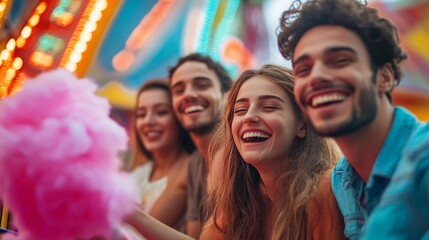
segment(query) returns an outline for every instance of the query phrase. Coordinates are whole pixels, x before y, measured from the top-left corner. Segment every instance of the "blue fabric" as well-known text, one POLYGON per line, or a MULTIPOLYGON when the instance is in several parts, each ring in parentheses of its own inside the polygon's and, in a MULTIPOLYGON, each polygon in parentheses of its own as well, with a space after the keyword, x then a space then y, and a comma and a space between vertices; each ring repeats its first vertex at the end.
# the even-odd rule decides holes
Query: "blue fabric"
POLYGON ((402 239, 406 240, 415 239, 429 239, 429 122, 423 126, 419 127, 412 136, 403 152, 402 158, 394 175, 388 187, 387 187, 379 204, 369 219, 364 231, 363 239, 402 239))
POLYGON ((378 155, 366 185, 362 179, 344 157, 339 162, 332 173, 332 183, 333 191, 345 221, 345 228, 344 232, 345 236, 351 240, 359 239, 361 235, 363 227, 374 209, 379 203, 383 193, 394 173, 400 160, 402 152, 406 146, 408 140, 416 128, 422 124, 415 116, 403 108, 395 106, 395 110, 393 122, 385 141, 378 155), (360 200, 364 193, 365 199, 363 205, 360 200))

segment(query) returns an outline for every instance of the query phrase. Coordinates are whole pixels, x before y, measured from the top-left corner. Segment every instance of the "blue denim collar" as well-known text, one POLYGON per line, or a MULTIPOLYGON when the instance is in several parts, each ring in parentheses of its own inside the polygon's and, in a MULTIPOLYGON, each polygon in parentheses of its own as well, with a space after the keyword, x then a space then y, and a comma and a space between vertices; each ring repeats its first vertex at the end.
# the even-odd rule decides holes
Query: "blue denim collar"
MULTIPOLYGON (((395 107, 394 119, 393 120, 392 125, 385 141, 375 162, 366 188, 370 188, 374 181, 374 176, 383 177, 389 180, 392 176, 400 159, 401 153, 409 137, 415 128, 419 123, 415 116, 410 113, 402 107, 395 107)), ((344 156, 342 158, 336 166, 333 174, 337 174, 341 176, 341 182, 344 189, 347 189, 352 186, 360 188, 360 184, 355 183, 356 179, 361 182, 363 181, 344 156)))
POLYGON ((362 179, 344 157, 339 162, 332 173, 332 185, 334 193, 341 211, 344 217, 345 223, 345 235, 350 239, 357 239, 360 235, 361 229, 372 210, 379 202, 382 194, 390 179, 395 171, 400 158, 401 153, 409 137, 415 128, 419 123, 415 116, 414 116, 406 110, 400 107, 395 107, 394 118, 387 137, 378 155, 366 187, 362 179), (365 193, 365 202, 363 207, 360 201, 363 193, 365 193))
POLYGON ((374 166, 370 176, 382 176, 386 178, 390 179, 395 171, 401 156, 401 153, 409 138, 411 134, 419 123, 416 117, 402 107, 395 107, 394 117, 391 128, 387 137, 380 151, 374 164, 374 166))

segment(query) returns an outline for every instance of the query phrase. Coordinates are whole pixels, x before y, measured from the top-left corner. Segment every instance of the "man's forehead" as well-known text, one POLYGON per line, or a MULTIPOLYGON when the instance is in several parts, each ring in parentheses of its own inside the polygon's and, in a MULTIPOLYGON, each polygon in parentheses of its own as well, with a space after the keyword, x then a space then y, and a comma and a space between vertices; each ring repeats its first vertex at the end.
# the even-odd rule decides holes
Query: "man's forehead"
POLYGON ((313 28, 307 31, 299 40, 294 50, 293 56, 292 60, 294 61, 304 55, 311 53, 324 53, 329 52, 329 48, 347 47, 352 49, 356 49, 367 50, 363 42, 358 35, 349 29, 345 28, 341 26, 329 25, 322 25, 313 28))
POLYGON ((209 69, 205 63, 196 61, 188 61, 179 66, 176 71, 174 75, 178 74, 179 75, 189 74, 193 72, 205 72, 210 73, 214 71, 210 69, 209 69))
POLYGON ((183 64, 179 67, 177 69, 171 78, 171 85, 174 85, 181 82, 191 82, 195 80, 207 78, 205 79, 216 80, 217 80, 217 76, 213 70, 208 68, 205 63, 194 61, 190 61, 183 64))

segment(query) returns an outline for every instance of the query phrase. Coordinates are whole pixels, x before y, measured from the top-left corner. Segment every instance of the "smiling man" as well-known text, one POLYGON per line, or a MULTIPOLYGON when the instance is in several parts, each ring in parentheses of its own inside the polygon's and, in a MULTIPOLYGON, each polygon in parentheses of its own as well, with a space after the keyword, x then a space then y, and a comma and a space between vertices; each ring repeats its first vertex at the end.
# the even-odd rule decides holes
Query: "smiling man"
POLYGON ((179 59, 178 63, 170 70, 170 85, 172 93, 173 108, 178 119, 182 125, 190 134, 192 139, 198 150, 191 158, 189 162, 188 177, 188 199, 186 216, 187 224, 187 234, 195 238, 199 237, 202 227, 202 223, 209 215, 211 212, 203 207, 202 200, 207 192, 207 172, 205 160, 207 157, 208 147, 217 125, 220 120, 224 107, 224 98, 232 83, 232 80, 226 71, 219 63, 215 62, 209 57, 194 53, 179 59))
MULTIPOLYGON (((292 62, 296 83, 294 91, 296 100, 317 133, 323 136, 333 137, 341 149, 344 155, 332 173, 332 187, 345 221, 345 235, 350 239, 358 239, 367 219, 373 212, 384 211, 382 205, 377 209, 385 190, 392 178, 397 179, 395 175, 404 176, 397 167, 403 153, 415 139, 427 139, 422 130, 415 133, 415 129, 422 125, 412 114, 403 108, 391 106, 391 91, 399 83, 401 76, 400 63, 407 57, 400 47, 396 27, 387 20, 379 17, 377 11, 355 0, 319 0, 302 3, 298 0, 281 17, 278 35, 278 45, 283 56, 292 62)), ((401 184, 393 185, 400 181, 394 180, 388 190, 394 194, 386 193, 382 200, 388 205, 398 194, 406 190, 396 191, 401 184)), ((369 222, 383 222, 382 226, 389 222, 388 215, 369 222)), ((385 227, 378 232, 386 231, 385 237, 395 227, 385 227)), ((410 240, 419 235, 408 235, 410 240)), ((412 215, 405 212, 403 216, 412 215)))

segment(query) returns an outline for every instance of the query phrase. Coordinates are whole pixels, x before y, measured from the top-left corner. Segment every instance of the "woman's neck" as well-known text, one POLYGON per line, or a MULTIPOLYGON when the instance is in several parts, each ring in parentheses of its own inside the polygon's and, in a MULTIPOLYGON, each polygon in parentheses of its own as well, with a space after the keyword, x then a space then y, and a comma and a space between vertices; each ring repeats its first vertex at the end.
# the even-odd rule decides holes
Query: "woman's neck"
POLYGON ((152 152, 153 167, 151 176, 151 180, 155 180, 160 178, 166 176, 174 165, 181 159, 183 158, 186 153, 185 152, 182 148, 170 148, 170 150, 164 150, 156 151, 152 152))
POLYGON ((277 170, 274 171, 266 172, 259 173, 261 178, 261 182, 260 184, 261 190, 271 201, 275 200, 277 191, 276 187, 277 185, 278 177, 277 170))
POLYGON ((279 192, 278 185, 279 179, 279 175, 280 171, 287 171, 287 165, 288 159, 284 158, 280 161, 273 161, 272 160, 270 164, 261 164, 255 167, 257 170, 260 176, 261 180, 261 189, 267 196, 271 201, 276 200, 279 196, 278 197, 279 192), (277 164, 273 165, 273 163, 274 162, 277 164))

